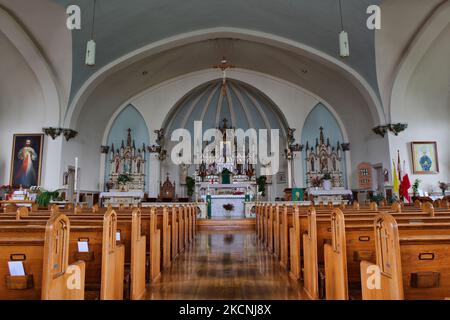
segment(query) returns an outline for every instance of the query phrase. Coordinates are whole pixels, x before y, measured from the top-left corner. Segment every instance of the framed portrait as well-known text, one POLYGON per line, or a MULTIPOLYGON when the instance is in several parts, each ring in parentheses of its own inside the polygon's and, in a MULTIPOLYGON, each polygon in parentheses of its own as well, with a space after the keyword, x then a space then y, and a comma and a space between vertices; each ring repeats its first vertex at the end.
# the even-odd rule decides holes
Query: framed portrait
POLYGON ((285 172, 279 172, 277 175, 278 180, 278 184, 283 184, 287 182, 287 180, 285 172))
POLYGON ((413 172, 415 174, 434 174, 439 173, 439 168, 437 148, 437 142, 412 142, 411 145, 412 154, 413 172))
POLYGON ((15 134, 13 137, 11 164, 10 175, 10 184, 15 187, 21 186, 24 188, 28 188, 32 186, 39 186, 41 178, 44 135, 42 134, 15 134))

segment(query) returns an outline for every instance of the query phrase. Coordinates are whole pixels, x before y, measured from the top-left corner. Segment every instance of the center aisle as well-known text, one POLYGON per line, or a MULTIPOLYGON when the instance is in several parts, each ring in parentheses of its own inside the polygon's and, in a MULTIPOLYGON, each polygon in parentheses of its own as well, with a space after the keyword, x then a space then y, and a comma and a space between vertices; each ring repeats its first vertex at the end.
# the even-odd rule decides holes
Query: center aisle
POLYGON ((299 300, 304 298, 301 286, 289 278, 288 274, 280 269, 278 261, 259 246, 254 231, 244 231, 205 230, 198 231, 196 241, 175 261, 171 268, 164 272, 159 280, 148 288, 147 298, 153 300, 236 300, 240 299, 247 300, 259 299, 264 300, 299 300))

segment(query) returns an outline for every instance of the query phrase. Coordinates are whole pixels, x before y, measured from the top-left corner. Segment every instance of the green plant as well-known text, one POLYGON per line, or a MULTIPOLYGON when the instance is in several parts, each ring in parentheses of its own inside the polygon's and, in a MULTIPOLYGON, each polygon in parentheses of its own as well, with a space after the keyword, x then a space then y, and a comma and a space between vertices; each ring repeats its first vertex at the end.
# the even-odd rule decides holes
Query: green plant
POLYGON ((416 179, 413 184, 412 187, 412 189, 415 196, 418 192, 420 185, 421 181, 420 179, 416 179))
POLYGON ((194 193, 195 184, 195 180, 191 177, 187 176, 189 177, 186 177, 187 196, 192 197, 194 193))
POLYGON ((388 203, 391 204, 396 203, 394 202, 399 202, 399 199, 397 195, 395 194, 394 194, 388 199, 388 203))
POLYGON ((59 196, 59 192, 58 191, 54 191, 40 190, 37 194, 36 200, 37 204, 41 207, 47 207, 52 199, 56 198, 59 196))
POLYGON ((375 194, 370 197, 370 201, 372 202, 376 202, 379 206, 380 204, 384 199, 385 201, 385 196, 381 193, 377 193, 379 194, 375 194))
POLYGON ((262 193, 260 194, 264 197, 265 196, 265 192, 266 188, 267 177, 263 176, 261 176, 256 179, 256 180, 258 187, 258 191, 262 193))
POLYGON ((330 173, 326 172, 323 176, 322 179, 325 180, 332 180, 332 177, 330 173))
POLYGON ((127 183, 132 181, 133 179, 127 174, 120 174, 118 177, 117 182, 121 185, 125 185, 127 183))

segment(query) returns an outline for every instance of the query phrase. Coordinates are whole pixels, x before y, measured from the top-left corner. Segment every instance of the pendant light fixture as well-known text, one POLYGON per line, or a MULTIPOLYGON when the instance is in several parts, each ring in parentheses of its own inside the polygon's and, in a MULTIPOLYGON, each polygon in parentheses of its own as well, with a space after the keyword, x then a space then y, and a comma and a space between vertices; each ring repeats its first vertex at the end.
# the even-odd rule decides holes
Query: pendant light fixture
POLYGON ((96 61, 96 44, 94 40, 95 21, 96 11, 96 0, 93 0, 93 11, 91 31, 91 39, 87 42, 86 57, 85 64, 88 66, 94 66, 96 61))
POLYGON ((344 30, 343 17, 343 13, 341 0, 339 0, 339 7, 340 17, 341 27, 341 31, 339 35, 340 52, 340 56, 344 58, 350 56, 349 42, 348 33, 344 30))

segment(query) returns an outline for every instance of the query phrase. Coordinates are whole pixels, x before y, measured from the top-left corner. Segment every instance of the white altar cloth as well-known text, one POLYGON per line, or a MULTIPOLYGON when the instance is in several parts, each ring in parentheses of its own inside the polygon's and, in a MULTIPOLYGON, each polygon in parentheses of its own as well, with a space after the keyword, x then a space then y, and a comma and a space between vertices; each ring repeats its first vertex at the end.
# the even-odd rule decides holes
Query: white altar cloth
POLYGON ((327 196, 342 195, 340 196, 347 195, 352 195, 352 191, 350 190, 342 189, 338 188, 329 190, 319 189, 317 190, 313 188, 310 188, 308 191, 310 195, 315 196, 327 196))
POLYGON ((112 191, 114 192, 103 192, 100 194, 100 198, 111 198, 115 197, 140 198, 144 198, 144 192, 140 191, 133 191, 123 192, 115 191, 117 192, 112 191))
MULTIPOLYGON (((224 218, 228 217, 233 218, 245 218, 245 195, 212 195, 211 198, 211 218, 224 218), (222 206, 226 204, 231 204, 235 207, 232 211, 228 213, 222 206)), ((202 197, 206 200, 206 195, 202 197)))

